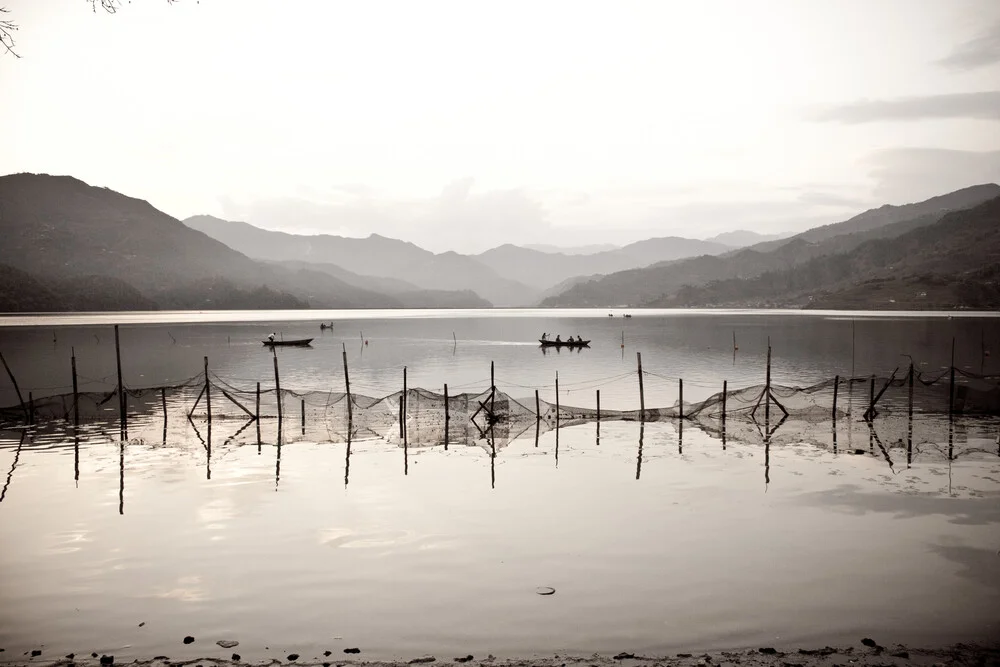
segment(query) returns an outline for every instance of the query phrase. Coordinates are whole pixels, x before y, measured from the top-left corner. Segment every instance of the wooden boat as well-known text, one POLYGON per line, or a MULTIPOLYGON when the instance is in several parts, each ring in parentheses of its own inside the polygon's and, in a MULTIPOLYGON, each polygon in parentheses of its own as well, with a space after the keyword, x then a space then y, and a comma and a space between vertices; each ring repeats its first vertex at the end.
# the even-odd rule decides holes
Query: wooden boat
POLYGON ((589 347, 590 340, 576 341, 565 341, 545 340, 539 339, 539 342, 542 347, 589 347))
POLYGON ((306 339, 284 340, 274 339, 276 340, 262 340, 263 345, 267 347, 288 346, 295 346, 302 347, 309 346, 314 338, 310 338, 306 339))

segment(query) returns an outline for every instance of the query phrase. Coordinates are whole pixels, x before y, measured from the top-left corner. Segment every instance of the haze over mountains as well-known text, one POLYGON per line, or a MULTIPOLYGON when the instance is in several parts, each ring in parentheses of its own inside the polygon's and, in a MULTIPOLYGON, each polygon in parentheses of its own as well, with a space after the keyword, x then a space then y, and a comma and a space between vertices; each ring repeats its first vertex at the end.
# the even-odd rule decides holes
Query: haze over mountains
POLYGON ((65 176, 17 174, 0 178, 0 311, 172 309, 478 307, 503 306, 753 306, 895 308, 997 307, 1000 303, 997 288, 1000 240, 1000 186, 987 183, 912 204, 874 208, 841 223, 814 228, 787 238, 766 237, 742 229, 705 240, 670 237, 649 239, 621 247, 594 246, 548 251, 507 244, 476 255, 430 252, 414 244, 373 234, 366 238, 288 234, 202 215, 181 222, 142 201, 65 176))

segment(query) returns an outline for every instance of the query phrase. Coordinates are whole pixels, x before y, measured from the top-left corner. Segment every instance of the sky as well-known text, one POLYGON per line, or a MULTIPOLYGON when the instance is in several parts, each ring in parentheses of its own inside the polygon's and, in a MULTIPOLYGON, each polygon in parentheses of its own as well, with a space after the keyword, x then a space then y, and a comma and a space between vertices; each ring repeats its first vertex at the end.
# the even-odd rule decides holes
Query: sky
POLYGON ((621 244, 656 236, 704 238, 735 229, 786 233, 845 219, 875 205, 909 203, 978 183, 1000 182, 1000 2, 993 0, 653 0, 647 2, 570 0, 125 0, 113 15, 86 0, 0 0, 17 29, 13 54, 0 52, 0 174, 23 172, 65 174, 142 199, 178 218, 206 214, 288 232, 397 237, 436 251, 479 252, 500 244, 621 244))

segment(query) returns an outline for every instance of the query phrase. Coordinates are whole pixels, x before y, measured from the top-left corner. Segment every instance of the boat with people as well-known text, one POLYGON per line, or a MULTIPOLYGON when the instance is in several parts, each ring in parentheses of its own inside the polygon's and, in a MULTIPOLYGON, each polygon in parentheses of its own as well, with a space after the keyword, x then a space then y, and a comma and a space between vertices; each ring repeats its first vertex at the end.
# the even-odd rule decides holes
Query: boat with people
POLYGON ((334 326, 332 322, 328 324, 325 323, 321 323, 320 326, 321 330, 327 330, 327 329, 331 330, 335 327, 334 326))
POLYGON ((591 340, 583 340, 579 338, 575 339, 570 339, 565 341, 561 340, 551 340, 543 338, 538 340, 542 347, 577 347, 581 348, 585 347, 589 347, 591 340))
POLYGON ((305 339, 284 340, 270 339, 262 340, 263 346, 268 347, 289 346, 302 347, 311 346, 311 342, 315 339, 311 338, 305 339))

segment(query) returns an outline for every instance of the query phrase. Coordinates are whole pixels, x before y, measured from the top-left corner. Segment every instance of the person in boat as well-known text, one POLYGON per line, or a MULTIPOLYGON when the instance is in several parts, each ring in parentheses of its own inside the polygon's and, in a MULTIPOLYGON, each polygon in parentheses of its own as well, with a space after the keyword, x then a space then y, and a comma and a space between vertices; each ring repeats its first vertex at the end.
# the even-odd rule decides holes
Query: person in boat
POLYGON ((542 336, 541 334, 541 340, 546 341, 548 340, 547 335, 547 333, 546 333, 543 332, 542 336))
POLYGON ((562 343, 561 338, 559 334, 556 335, 555 342, 558 343, 562 343))
POLYGON ((273 333, 269 334, 268 339, 269 342, 274 342, 275 338, 275 333, 271 332, 273 333))

